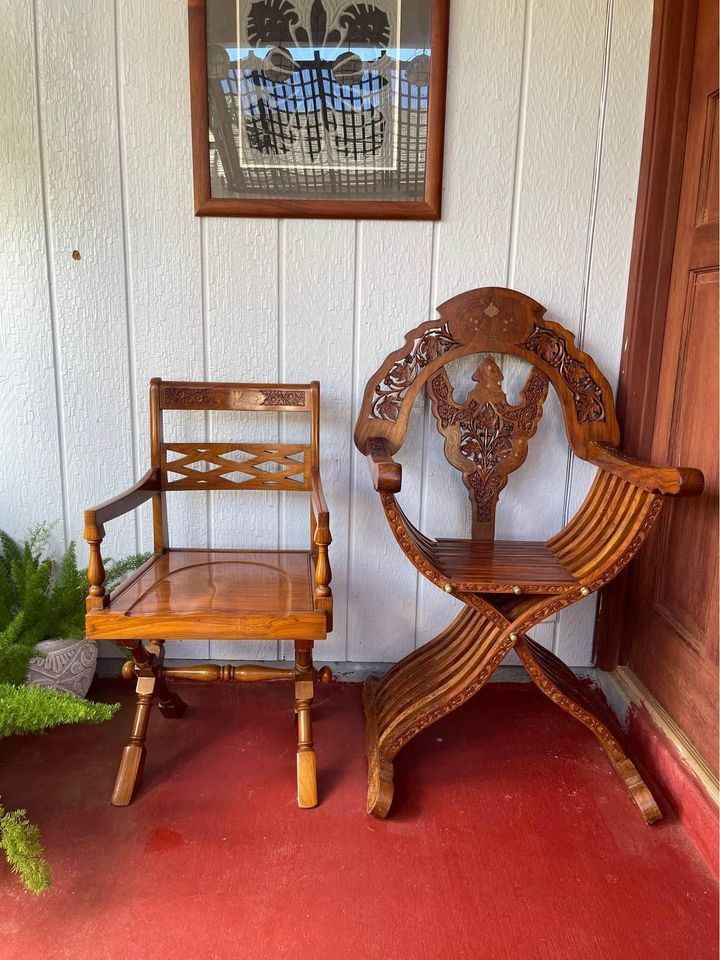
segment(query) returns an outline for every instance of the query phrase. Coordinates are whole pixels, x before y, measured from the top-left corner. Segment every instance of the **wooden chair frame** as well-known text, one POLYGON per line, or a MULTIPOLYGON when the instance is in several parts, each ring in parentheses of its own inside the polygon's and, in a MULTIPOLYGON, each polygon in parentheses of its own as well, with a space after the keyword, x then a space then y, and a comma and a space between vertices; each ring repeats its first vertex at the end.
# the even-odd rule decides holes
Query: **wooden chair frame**
MULTIPOLYGON (((150 430, 151 468, 135 485, 120 495, 84 512, 84 536, 89 546, 86 630, 89 640, 113 640, 128 648, 133 658, 122 668, 124 678, 136 677, 137 703, 131 736, 123 752, 111 803, 122 807, 130 803, 140 784, 146 753, 145 742, 152 705, 157 700, 161 714, 169 718, 180 718, 187 707, 179 696, 168 688, 167 680, 250 682, 266 680, 291 680, 294 684, 297 731, 297 777, 298 805, 311 808, 317 804, 316 767, 311 718, 314 679, 329 684, 332 674, 327 666, 316 672, 312 662, 313 641, 324 638, 332 628, 331 570, 328 555, 331 540, 329 512, 323 491, 319 467, 320 402, 318 381, 307 384, 198 383, 153 380, 150 384, 150 430), (166 495, 169 490, 259 490, 302 491, 310 493, 310 546, 307 555, 313 583, 311 609, 285 616, 259 610, 250 615, 213 616, 203 612, 133 615, 127 599, 162 562, 170 566, 173 552, 168 541, 166 495), (163 432, 163 410, 204 410, 309 414, 310 420, 310 444, 165 443, 163 432), (165 639, 294 639, 295 668, 284 669, 261 665, 216 665, 164 666, 165 639), (152 503, 154 555, 109 595, 104 588, 105 574, 101 552, 106 523, 136 508, 151 499, 152 503), (227 457, 235 450, 249 457, 239 462, 227 457), (200 470, 192 465, 202 459, 211 469, 200 470), (272 464, 277 470, 262 470, 262 463, 272 464)), ((215 551, 235 562, 235 555, 252 551, 215 551)), ((284 551, 288 554, 306 555, 305 551, 284 551)))
POLYGON ((704 480, 699 470, 649 466, 618 451, 620 438, 611 389, 591 357, 576 347, 572 333, 545 317, 545 308, 525 295, 505 288, 483 288, 458 295, 438 308, 439 318, 417 326, 368 381, 355 433, 355 445, 367 457, 372 480, 393 533, 403 552, 424 577, 466 605, 444 632, 397 663, 383 679, 369 678, 364 687, 369 814, 385 818, 393 798, 393 761, 399 750, 421 731, 468 700, 484 685, 509 652, 514 648, 534 682, 552 700, 590 729, 600 742, 649 824, 661 817, 656 802, 600 711, 565 663, 526 635, 530 628, 607 584, 637 553, 656 522, 666 495, 698 495, 704 480), (537 427, 548 382, 554 386, 561 404, 569 443, 576 454, 598 467, 596 478, 580 510, 561 532, 543 544, 493 542, 495 505, 509 473, 525 460, 527 441, 537 427), (431 540, 413 526, 396 501, 402 482, 401 466, 392 458, 404 441, 412 403, 423 385, 428 390, 449 461, 461 470, 473 504, 472 541, 431 540), (455 403, 443 366, 465 355, 487 353, 511 354, 534 365, 517 406, 509 405, 499 387, 500 371, 488 358, 473 377, 478 383, 463 406, 455 403))

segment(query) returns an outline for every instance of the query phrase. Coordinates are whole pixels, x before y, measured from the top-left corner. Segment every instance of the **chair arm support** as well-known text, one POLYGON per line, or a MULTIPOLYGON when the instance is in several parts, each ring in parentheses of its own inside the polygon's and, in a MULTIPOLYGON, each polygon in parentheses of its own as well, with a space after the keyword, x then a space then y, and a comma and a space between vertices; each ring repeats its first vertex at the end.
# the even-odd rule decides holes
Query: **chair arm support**
POLYGON ((702 493, 704 485, 704 478, 701 471, 694 468, 660 467, 648 464, 630 457, 608 444, 601 442, 592 441, 589 446, 589 462, 645 490, 666 495, 687 496, 695 496, 702 493))
POLYGON ((332 540, 329 524, 329 510, 324 495, 319 471, 313 469, 310 473, 311 495, 311 509, 314 529, 313 533, 314 577, 315 584, 314 593, 316 609, 325 610, 330 626, 332 621, 332 592, 330 586, 332 574, 328 553, 328 548, 332 540))
POLYGON ((329 523, 329 509, 325 497, 319 471, 313 469, 310 473, 311 495, 311 507, 316 531, 315 542, 318 543, 317 535, 318 531, 322 530, 326 531, 328 539, 324 540, 325 544, 331 542, 329 523))
POLYGON ((384 438, 373 437, 369 439, 366 446, 366 455, 374 488, 377 492, 386 493, 396 493, 401 490, 402 478, 402 466, 395 461, 384 438))
POLYGON ((88 578, 90 587, 85 606, 88 610, 101 609, 107 605, 107 599, 104 587, 105 573, 100 547, 105 535, 104 524, 108 521, 131 511, 160 491, 160 470, 156 467, 149 470, 137 483, 121 494, 94 507, 84 511, 84 528, 83 535, 89 546, 88 578))

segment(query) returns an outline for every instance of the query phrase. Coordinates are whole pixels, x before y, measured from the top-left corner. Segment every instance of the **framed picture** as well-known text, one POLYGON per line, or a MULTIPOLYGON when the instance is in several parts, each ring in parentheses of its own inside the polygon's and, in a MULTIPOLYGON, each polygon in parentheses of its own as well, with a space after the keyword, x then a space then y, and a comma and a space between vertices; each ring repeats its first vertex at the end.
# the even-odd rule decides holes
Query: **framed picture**
POLYGON ((406 219, 436 219, 440 218, 449 8, 449 0, 189 0, 191 102, 195 201, 197 215, 406 219))

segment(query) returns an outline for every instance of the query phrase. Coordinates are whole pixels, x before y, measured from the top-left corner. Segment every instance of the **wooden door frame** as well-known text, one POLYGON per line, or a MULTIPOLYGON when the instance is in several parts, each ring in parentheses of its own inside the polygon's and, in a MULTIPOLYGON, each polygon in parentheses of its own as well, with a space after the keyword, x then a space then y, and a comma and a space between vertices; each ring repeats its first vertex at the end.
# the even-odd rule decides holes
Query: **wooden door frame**
MULTIPOLYGON (((672 264, 679 207, 688 116, 698 1, 694 0, 654 0, 645 121, 619 381, 617 396, 617 412, 623 435, 623 450, 649 462, 651 449, 672 264)), ((632 594, 635 572, 633 563, 600 594, 595 633, 595 662, 601 669, 612 670, 621 662, 623 641, 631 634, 632 594)))

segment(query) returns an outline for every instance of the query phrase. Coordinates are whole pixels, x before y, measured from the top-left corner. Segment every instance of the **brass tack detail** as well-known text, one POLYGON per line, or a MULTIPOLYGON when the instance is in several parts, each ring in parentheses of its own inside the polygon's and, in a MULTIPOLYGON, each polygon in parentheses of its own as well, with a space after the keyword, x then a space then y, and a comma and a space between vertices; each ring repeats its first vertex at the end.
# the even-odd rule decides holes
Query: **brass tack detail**
POLYGON ((513 642, 517 642, 518 637, 517 633, 513 632, 511 632, 509 636, 509 637, 513 642))
POLYGON ((521 587, 517 585, 513 587, 513 593, 519 596, 522 592, 521 587))
POLYGON ((590 594, 591 591, 586 587, 582 587, 580 591, 581 595, 581 596, 586 597, 590 594))
POLYGON ((452 593, 454 589, 452 584, 450 583, 446 583, 444 587, 445 592, 450 593, 452 593))

